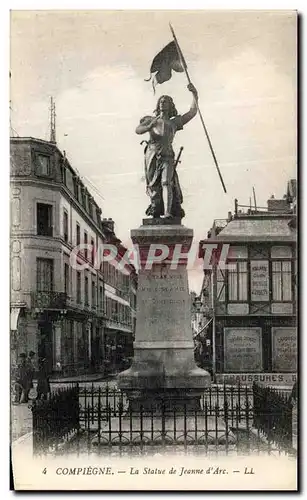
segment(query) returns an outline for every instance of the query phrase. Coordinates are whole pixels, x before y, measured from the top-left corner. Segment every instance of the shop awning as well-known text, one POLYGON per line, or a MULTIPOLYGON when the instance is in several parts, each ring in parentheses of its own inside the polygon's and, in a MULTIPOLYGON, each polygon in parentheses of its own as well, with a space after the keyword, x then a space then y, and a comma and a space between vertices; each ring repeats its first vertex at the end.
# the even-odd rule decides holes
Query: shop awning
POLYGON ((14 307, 11 309, 10 320, 10 329, 13 331, 17 330, 18 319, 19 317, 20 312, 20 308, 16 307, 14 307))

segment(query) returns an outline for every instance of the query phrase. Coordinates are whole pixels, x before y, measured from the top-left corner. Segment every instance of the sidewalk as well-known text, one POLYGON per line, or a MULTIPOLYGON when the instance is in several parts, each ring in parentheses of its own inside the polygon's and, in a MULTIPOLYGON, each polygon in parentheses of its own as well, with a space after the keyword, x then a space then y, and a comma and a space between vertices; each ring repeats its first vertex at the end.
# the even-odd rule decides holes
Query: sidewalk
POLYGON ((16 405, 11 403, 11 441, 13 442, 22 436, 32 431, 32 413, 29 407, 29 403, 21 404, 16 405))
MULTIPOLYGON (((76 383, 78 382, 83 383, 87 383, 101 381, 105 381, 113 379, 116 375, 114 374, 110 374, 106 375, 102 373, 94 373, 92 374, 88 374, 72 376, 68 376, 52 375, 50 378, 50 382, 51 384, 62 383, 76 383)), ((34 380, 35 384, 37 381, 35 378, 34 380)))
MULTIPOLYGON (((32 431, 32 413, 30 408, 31 404, 31 400, 25 404, 15 404, 11 403, 11 441, 13 442, 22 436, 32 431)), ((79 383, 83 384, 101 382, 110 382, 115 379, 116 374, 112 374, 105 376, 101 373, 97 373, 95 374, 90 374, 66 377, 55 377, 50 379, 51 390, 57 390, 57 384, 79 383)), ((36 387, 38 381, 33 379, 34 387, 36 387)))

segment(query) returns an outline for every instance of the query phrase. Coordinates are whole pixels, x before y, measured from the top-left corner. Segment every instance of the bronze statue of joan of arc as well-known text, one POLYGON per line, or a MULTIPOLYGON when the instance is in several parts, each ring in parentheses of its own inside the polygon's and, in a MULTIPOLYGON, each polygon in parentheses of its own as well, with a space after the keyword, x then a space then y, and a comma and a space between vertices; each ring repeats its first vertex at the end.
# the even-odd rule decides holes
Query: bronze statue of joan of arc
POLYGON ((191 107, 189 111, 183 115, 179 115, 174 104, 173 99, 169 96, 164 95, 159 98, 154 112, 155 116, 146 116, 141 119, 139 124, 136 129, 136 134, 143 134, 149 131, 149 140, 145 149, 145 167, 146 191, 150 198, 151 202, 145 214, 157 218, 163 216, 167 218, 177 217, 181 218, 185 215, 181 206, 183 199, 175 164, 175 157, 172 145, 174 137, 177 131, 182 129, 197 113, 197 107, 198 95, 194 86, 190 83, 187 88, 193 93, 193 99, 191 107))

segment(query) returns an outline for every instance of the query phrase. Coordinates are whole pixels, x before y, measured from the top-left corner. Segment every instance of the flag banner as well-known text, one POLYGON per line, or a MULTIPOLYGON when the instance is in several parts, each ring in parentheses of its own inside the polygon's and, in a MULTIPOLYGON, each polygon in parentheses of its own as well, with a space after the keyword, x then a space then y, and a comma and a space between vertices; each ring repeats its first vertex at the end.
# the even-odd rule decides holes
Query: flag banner
POLYGON ((170 79, 172 75, 172 70, 179 72, 183 72, 184 68, 179 55, 176 45, 174 41, 172 41, 166 46, 157 54, 153 60, 150 70, 151 75, 149 79, 144 81, 148 81, 152 80, 152 83, 154 91, 157 84, 161 84, 166 81, 170 79))

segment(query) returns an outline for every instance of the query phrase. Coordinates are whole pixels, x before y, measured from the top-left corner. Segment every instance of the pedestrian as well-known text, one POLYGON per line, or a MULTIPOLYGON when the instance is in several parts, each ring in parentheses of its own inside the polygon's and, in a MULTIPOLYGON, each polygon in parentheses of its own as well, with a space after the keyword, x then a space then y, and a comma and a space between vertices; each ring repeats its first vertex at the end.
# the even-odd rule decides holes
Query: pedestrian
POLYGON ((28 382, 27 387, 28 385, 28 391, 26 395, 26 399, 28 402, 30 389, 34 388, 33 387, 33 381, 35 373, 35 368, 34 364, 35 352, 31 350, 28 355, 27 362, 27 372, 28 382))
POLYGON ((46 362, 46 358, 41 358, 39 361, 38 367, 37 380, 37 400, 44 399, 45 401, 48 397, 49 392, 50 394, 50 385, 46 362))
POLYGON ((28 403, 28 396, 30 388, 29 373, 29 369, 27 361, 26 353, 21 353, 19 356, 19 363, 17 367, 15 381, 15 403, 28 403))

